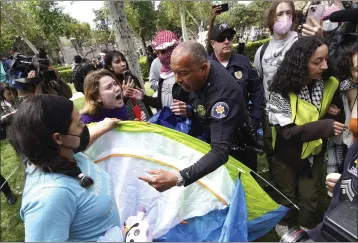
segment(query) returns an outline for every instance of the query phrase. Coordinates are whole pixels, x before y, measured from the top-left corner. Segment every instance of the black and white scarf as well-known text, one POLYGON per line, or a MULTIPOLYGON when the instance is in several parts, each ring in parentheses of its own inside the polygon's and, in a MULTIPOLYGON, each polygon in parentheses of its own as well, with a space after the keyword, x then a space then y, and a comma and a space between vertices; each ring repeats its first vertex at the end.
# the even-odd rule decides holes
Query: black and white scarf
POLYGON ((304 86, 301 90, 298 96, 299 98, 304 100, 312 104, 317 108, 319 109, 321 105, 321 103, 323 96, 323 89, 324 85, 323 80, 316 80, 313 84, 311 95, 307 86, 304 86))
POLYGON ((342 81, 339 86, 339 89, 341 97, 344 96, 346 91, 353 89, 358 88, 358 83, 356 83, 349 79, 346 79, 342 81))

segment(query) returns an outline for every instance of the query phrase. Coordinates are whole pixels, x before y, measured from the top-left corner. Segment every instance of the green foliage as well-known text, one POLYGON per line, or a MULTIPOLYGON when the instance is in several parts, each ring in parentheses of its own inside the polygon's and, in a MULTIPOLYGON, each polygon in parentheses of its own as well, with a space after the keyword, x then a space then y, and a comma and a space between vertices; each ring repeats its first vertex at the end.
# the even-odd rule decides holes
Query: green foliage
POLYGON ((143 79, 145 80, 149 78, 149 71, 150 71, 148 67, 147 60, 147 56, 142 56, 139 60, 139 62, 140 66, 143 79))
POLYGON ((72 75, 72 71, 70 68, 69 70, 65 70, 59 71, 60 75, 61 75, 61 79, 68 83, 72 82, 71 81, 72 75))
POLYGON ((264 22, 265 16, 265 11, 270 7, 271 3, 270 1, 260 0, 256 0, 247 5, 241 4, 239 3, 234 5, 229 11, 222 14, 218 16, 218 22, 227 22, 230 26, 238 28, 244 27, 249 27, 254 25, 258 25, 262 26, 264 22))
MULTIPOLYGON (((251 63, 253 63, 256 52, 260 46, 261 46, 266 43, 270 41, 270 38, 266 39, 260 40, 259 41, 251 42, 246 43, 245 47, 245 51, 244 55, 248 57, 249 58, 251 63)), ((236 48, 238 44, 234 44, 234 48, 236 48)))
POLYGON ((54 66, 58 72, 59 71, 70 70, 73 68, 70 66, 58 66, 56 67, 54 66))
POLYGON ((124 5, 124 10, 131 28, 135 35, 141 38, 143 47, 146 47, 145 40, 151 40, 156 31, 156 26, 155 24, 157 17, 156 11, 154 9, 154 3, 150 1, 127 1, 124 5))
POLYGON ((98 43, 103 43, 108 49, 108 44, 111 43, 115 43, 115 40, 113 32, 110 28, 111 23, 109 15, 109 10, 108 8, 105 4, 103 7, 97 10, 93 9, 93 13, 95 14, 95 18, 93 20, 96 26, 96 29, 92 31, 92 36, 96 41, 98 43))
POLYGON ((67 38, 75 38, 80 48, 86 44, 91 40, 91 29, 89 24, 87 23, 81 23, 75 22, 77 23, 68 23, 66 26, 66 30, 65 34, 67 38))

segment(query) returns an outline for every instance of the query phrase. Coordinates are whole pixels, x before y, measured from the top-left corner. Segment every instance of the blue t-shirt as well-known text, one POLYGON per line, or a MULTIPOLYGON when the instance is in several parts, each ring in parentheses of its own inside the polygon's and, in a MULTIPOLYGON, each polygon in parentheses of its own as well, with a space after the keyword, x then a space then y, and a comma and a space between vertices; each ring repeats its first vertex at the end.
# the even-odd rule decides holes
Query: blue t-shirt
POLYGON ((77 153, 75 158, 82 172, 93 179, 94 183, 90 188, 86 189, 81 186, 78 179, 61 174, 53 173, 45 173, 38 169, 32 166, 28 166, 27 173, 20 214, 25 223, 25 241, 97 241, 99 237, 104 235, 107 230, 115 226, 120 226, 119 212, 114 199, 111 178, 104 170, 99 167, 90 159, 82 153, 77 153))

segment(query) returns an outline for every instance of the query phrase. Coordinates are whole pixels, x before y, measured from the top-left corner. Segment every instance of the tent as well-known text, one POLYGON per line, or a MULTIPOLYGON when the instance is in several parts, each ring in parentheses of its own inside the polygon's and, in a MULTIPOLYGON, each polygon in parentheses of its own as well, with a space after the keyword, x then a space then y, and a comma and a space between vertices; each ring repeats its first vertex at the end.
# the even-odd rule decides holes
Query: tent
POLYGON ((98 139, 85 153, 111 175, 116 201, 118 207, 122 226, 127 217, 136 215, 139 208, 143 206, 147 210, 146 218, 150 223, 153 234, 153 238, 158 241, 254 241, 269 232, 285 215, 289 210, 273 201, 250 174, 250 169, 230 156, 226 164, 188 187, 175 187, 165 192, 160 193, 146 183, 137 178, 141 175, 145 175, 149 169, 180 170, 194 163, 210 150, 210 145, 190 136, 165 127, 145 122, 127 121, 120 123, 116 128, 98 139))

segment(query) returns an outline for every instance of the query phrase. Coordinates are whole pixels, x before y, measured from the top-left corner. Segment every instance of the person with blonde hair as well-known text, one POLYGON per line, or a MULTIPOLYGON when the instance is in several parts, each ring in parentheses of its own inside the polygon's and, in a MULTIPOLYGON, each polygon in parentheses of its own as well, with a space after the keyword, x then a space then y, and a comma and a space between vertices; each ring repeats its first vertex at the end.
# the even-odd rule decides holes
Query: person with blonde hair
MULTIPOLYGON (((132 110, 127 108, 123 100, 123 94, 122 89, 114 76, 110 71, 106 70, 98 70, 100 71, 95 71, 88 74, 85 79, 84 85, 85 105, 82 111, 81 120, 86 124, 94 122, 99 122, 107 118, 117 118, 121 120, 134 120, 134 115, 132 110)), ((142 115, 142 120, 145 120, 143 113, 142 115)))

